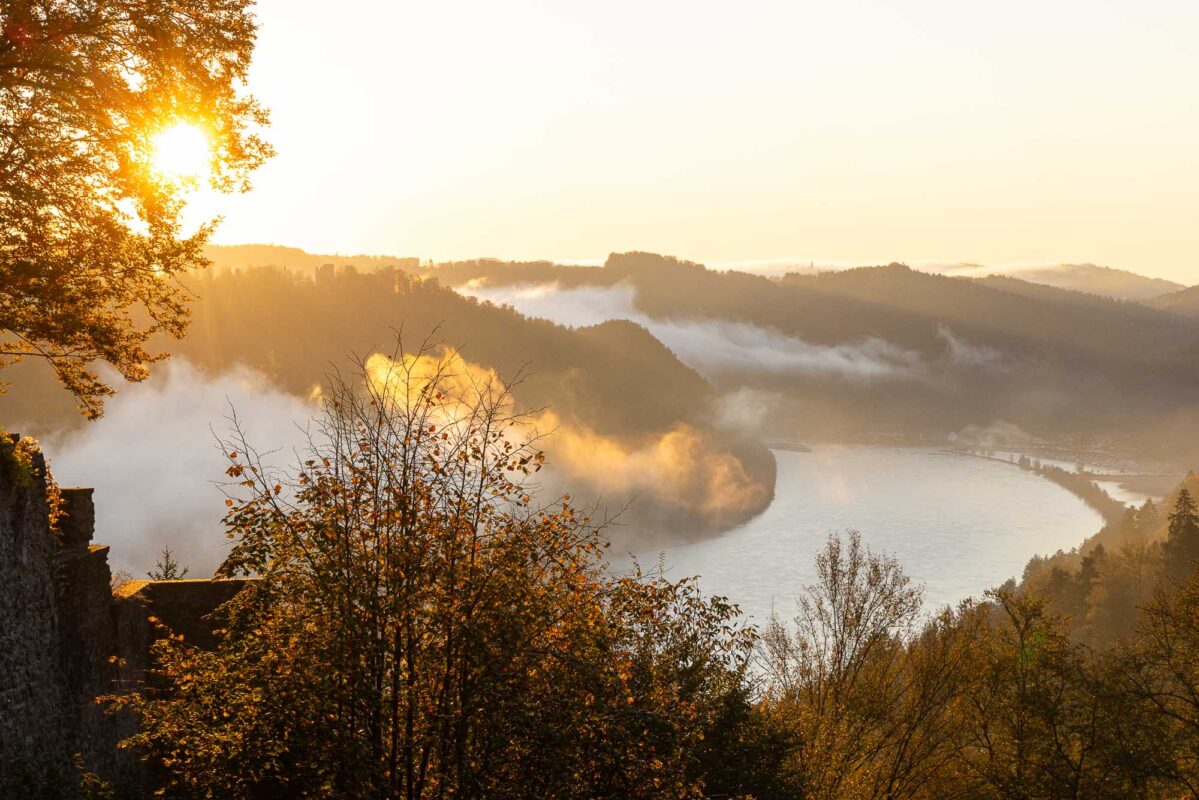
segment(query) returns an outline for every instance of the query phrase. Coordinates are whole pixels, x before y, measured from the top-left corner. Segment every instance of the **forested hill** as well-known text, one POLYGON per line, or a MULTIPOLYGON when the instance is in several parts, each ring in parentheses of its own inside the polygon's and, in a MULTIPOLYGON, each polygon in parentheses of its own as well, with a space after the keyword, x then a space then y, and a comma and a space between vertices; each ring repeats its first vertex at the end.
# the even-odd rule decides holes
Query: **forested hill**
POLYGON ((562 265, 547 261, 513 262, 494 259, 475 259, 471 260, 438 263, 423 269, 424 274, 432 275, 447 286, 459 286, 474 282, 480 282, 495 285, 528 285, 555 283, 569 287, 611 285, 618 278, 613 272, 594 266, 562 265))
POLYGON ((388 268, 410 271, 416 270, 419 266, 419 258, 384 255, 350 255, 310 253, 299 248, 264 244, 246 244, 242 245, 210 245, 204 248, 204 254, 211 262, 211 270, 215 275, 231 270, 266 266, 277 267, 310 277, 315 269, 325 264, 333 264, 339 266, 353 266, 358 269, 369 271, 388 268))
POLYGON ((635 310, 649 319, 703 325, 737 323, 736 336, 760 335, 761 345, 744 348, 745 358, 708 371, 717 384, 759 387, 787 397, 779 416, 809 435, 849 435, 865 431, 936 433, 1003 420, 1038 435, 1079 435, 1155 449, 1199 446, 1199 363, 1199 326, 1193 321, 1135 304, 1003 278, 974 279, 928 274, 897 264, 815 274, 789 274, 777 280, 736 271, 714 271, 701 265, 647 253, 613 254, 602 268, 505 265, 498 262, 459 263, 434 272, 446 281, 498 286, 511 283, 554 282, 559 289, 632 286, 635 310), (767 359, 780 353, 790 359, 767 359))
POLYGON ((1142 301, 1182 289, 1182 285, 1165 279, 1148 277, 1131 271, 1089 264, 1064 264, 1056 266, 1033 268, 1023 268, 992 273, 1022 280, 1031 283, 1122 300, 1142 301))
POLYGON ((1194 286, 1154 298, 1144 303, 1153 308, 1192 318, 1199 319, 1199 286, 1194 286))
MULTIPOLYGON (((1158 448, 1177 445, 1184 453, 1198 443, 1195 433, 1187 433, 1199 410, 1199 325, 1128 302, 1111 301, 1042 287, 1033 292, 1017 282, 978 282, 923 274, 897 265, 816 276, 787 278, 783 285, 823 306, 834 323, 820 332, 838 342, 854 336, 855 329, 916 350, 928 361, 941 361, 941 374, 951 376, 954 388, 929 401, 959 419, 971 410, 1020 424, 1040 434, 1075 433, 1158 448)), ((790 330, 805 336, 810 327, 800 321, 790 330)))
POLYGON ((1065 289, 1029 281, 1020 277, 994 275, 972 279, 977 283, 1004 291, 1022 295, 1035 299, 1108 309, 1133 305, 1134 301, 1075 290, 1065 289))
MULTIPOLYGON (((897 264, 809 276, 788 276, 782 281, 790 299, 806 298, 812 305, 822 301, 851 316, 839 318, 826 328, 831 337, 841 337, 854 329, 870 331, 892 340, 927 345, 932 339, 935 325, 951 325, 956 333, 981 344, 1005 348, 1005 352, 1035 354, 1043 357, 1094 358, 1114 366, 1129 359, 1171 358, 1178 348, 1193 347, 1199 340, 1199 328, 1131 303, 1096 300, 1078 301, 1073 293, 1043 291, 1037 296, 998 285, 925 274, 897 264)), ((807 330, 806 322, 793 322, 794 330, 807 330)))
POLYGON ((291 392, 304 393, 333 365, 343 363, 348 353, 368 354, 372 348, 387 348, 395 329, 401 329, 411 348, 427 335, 458 348, 467 359, 495 369, 502 377, 526 372, 519 398, 531 407, 550 405, 564 419, 589 425, 600 432, 636 434, 660 429, 680 420, 694 420, 702 415, 711 390, 695 372, 680 363, 646 331, 629 323, 616 322, 587 330, 571 330, 465 298, 434 282, 411 279, 400 273, 368 274, 344 271, 326 283, 272 269, 254 269, 217 277, 200 285, 191 334, 175 351, 214 370, 240 360, 269 373, 291 392), (628 403, 633 395, 642 395, 646 402, 628 403))
MULTIPOLYGON (((618 320, 583 329, 569 329, 462 296, 439 283, 389 268, 367 273, 345 268, 330 276, 306 276, 284 268, 256 268, 203 274, 194 280, 195 301, 189 334, 183 341, 162 343, 175 354, 215 374, 241 363, 260 371, 292 394, 305 397, 333 368, 346 368, 350 356, 392 350, 396 331, 402 331, 406 351, 416 350, 427 337, 458 350, 464 359, 508 379, 524 374, 513 393, 523 409, 551 411, 541 428, 562 430, 546 442, 551 457, 571 470, 570 477, 582 495, 588 488, 617 509, 636 496, 628 528, 650 528, 637 522, 653 518, 656 533, 689 536, 710 533, 741 521, 763 509, 773 494, 774 460, 763 445, 743 435, 721 429, 715 421, 712 387, 638 324, 618 320), (714 499, 716 475, 733 475, 736 490, 722 503, 714 499)), ((68 399, 39 365, 23 366, 8 395, 0 396, 0 418, 33 434, 79 421, 68 399)))

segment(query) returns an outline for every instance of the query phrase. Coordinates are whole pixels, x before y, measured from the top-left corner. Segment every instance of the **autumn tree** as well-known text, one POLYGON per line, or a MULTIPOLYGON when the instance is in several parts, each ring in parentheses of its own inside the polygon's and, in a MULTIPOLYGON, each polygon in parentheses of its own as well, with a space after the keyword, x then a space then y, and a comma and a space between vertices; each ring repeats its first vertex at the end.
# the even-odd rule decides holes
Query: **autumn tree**
POLYGON ((893 557, 871 552, 852 531, 845 540, 831 536, 816 560, 817 581, 798 598, 797 612, 791 625, 776 615, 763 635, 759 663, 768 681, 763 706, 780 725, 792 725, 797 745, 784 767, 794 776, 790 794, 814 798, 915 798, 934 784, 953 752, 956 727, 952 714, 963 677, 962 669, 969 641, 960 636, 951 615, 940 614, 921 629, 918 618, 924 592, 910 581, 893 557))
POLYGON ((129 381, 146 378, 149 363, 166 356, 147 349, 154 334, 182 337, 187 323, 186 294, 177 280, 182 272, 205 263, 201 250, 213 228, 210 222, 187 234, 180 222, 185 190, 203 179, 222 191, 245 190, 248 175, 271 151, 255 132, 267 115, 243 89, 257 32, 249 0, 98 0, 3 0, 0 11, 0 367, 31 356, 46 360, 89 418, 102 414, 104 397, 113 393, 93 367, 105 361, 129 381), (174 176, 154 169, 155 137, 181 123, 198 133, 207 147, 207 176, 174 176))
POLYGON ((333 379, 307 452, 293 470, 272 470, 244 440, 228 445, 232 496, 226 523, 234 545, 219 574, 259 578, 224 609, 223 636, 212 653, 169 638, 157 645, 162 690, 121 699, 138 713, 143 729, 128 744, 163 767, 167 791, 184 796, 381 798, 698 797, 712 760, 697 757, 727 709, 745 696, 742 674, 751 638, 735 621, 736 607, 700 595, 693 581, 672 582, 654 574, 611 577, 603 563, 604 544, 596 525, 563 498, 539 504, 533 481, 544 459, 498 377, 446 355, 397 353, 370 358, 352 380, 333 379))
POLYGON ((1179 750, 1146 733, 1154 716, 1113 678, 1113 673, 1092 651, 1069 640, 1064 624, 1035 594, 1004 588, 919 620, 920 596, 892 558, 869 552, 852 533, 846 542, 834 537, 817 557, 817 581, 801 596, 795 621, 790 625, 775 617, 762 637, 759 664, 765 679, 764 691, 741 733, 757 747, 743 748, 755 768, 767 754, 773 780, 756 780, 754 796, 766 800, 795 797, 852 800, 887 798, 986 800, 1088 798, 1165 797, 1178 794, 1148 791, 1156 766, 1179 750))
POLYGON ((977 606, 968 670, 971 679, 964 685, 962 712, 967 738, 955 764, 957 773, 974 787, 966 797, 1003 799, 1122 798, 1130 796, 1125 756, 1111 738, 1115 716, 1096 664, 1087 648, 1070 642, 1062 619, 1051 613, 1042 597, 1001 589, 989 593, 990 602, 977 606))
POLYGON ((1118 690, 1128 708, 1124 718, 1129 730, 1126 738, 1144 750, 1141 767, 1146 782, 1157 787, 1161 796, 1199 796, 1199 582, 1193 574, 1177 591, 1163 590, 1155 601, 1148 605, 1138 627, 1137 636, 1121 647, 1115 665, 1119 680, 1118 690))

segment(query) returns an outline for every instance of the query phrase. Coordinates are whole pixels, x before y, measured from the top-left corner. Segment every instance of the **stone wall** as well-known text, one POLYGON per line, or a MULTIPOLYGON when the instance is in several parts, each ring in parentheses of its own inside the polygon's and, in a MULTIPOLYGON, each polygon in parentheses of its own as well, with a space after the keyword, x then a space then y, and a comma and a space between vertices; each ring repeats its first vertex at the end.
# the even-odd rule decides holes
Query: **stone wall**
POLYGON ((49 528, 44 477, 44 460, 39 452, 33 454, 31 471, 14 459, 11 452, 13 442, 0 442, 0 795, 6 783, 37 779, 68 769, 70 753, 63 737, 66 727, 63 715, 65 691, 59 661, 57 596, 53 566, 55 543, 49 528))
POLYGON ((116 776, 121 772, 116 743, 134 730, 128 720, 116 720, 94 701, 96 697, 111 693, 116 689, 117 670, 111 658, 118 653, 111 587, 111 573, 107 559, 110 548, 91 544, 94 528, 92 489, 62 489, 63 512, 54 563, 58 625, 58 651, 64 690, 62 714, 66 730, 65 738, 72 754, 78 753, 89 770, 105 776, 116 776))
POLYGON ((50 530, 44 458, 34 450, 29 467, 0 458, 0 798, 16 790, 27 791, 35 781, 48 786, 56 780, 74 781, 78 757, 86 769, 118 785, 140 784, 141 768, 117 743, 135 731, 134 721, 126 715, 113 716, 95 702, 98 696, 139 688, 151 666, 150 647, 161 629, 149 621, 152 616, 189 641, 208 648, 215 644, 209 614, 245 586, 243 580, 130 581, 113 594, 107 547, 93 544, 94 510, 92 489, 63 489, 59 531, 50 530))

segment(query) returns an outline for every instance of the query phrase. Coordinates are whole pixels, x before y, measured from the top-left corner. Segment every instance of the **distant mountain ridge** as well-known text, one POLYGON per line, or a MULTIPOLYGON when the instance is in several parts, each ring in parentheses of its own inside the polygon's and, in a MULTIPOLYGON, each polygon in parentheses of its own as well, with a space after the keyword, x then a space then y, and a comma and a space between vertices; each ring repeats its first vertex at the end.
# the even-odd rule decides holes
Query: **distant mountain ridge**
MULTIPOLYGON (((611 255, 604 267, 562 267, 482 261, 457 263, 429 271, 445 284, 492 288, 489 297, 519 306, 522 290, 503 295, 495 287, 541 285, 553 292, 577 292, 576 298, 594 305, 631 292, 633 311, 655 322, 650 329, 675 338, 671 348, 686 347, 691 333, 711 346, 732 342, 736 356, 706 363, 704 370, 719 389, 763 392, 786 401, 771 419, 801 435, 849 438, 871 432, 934 436, 967 426, 1004 420, 1035 435, 1109 438, 1118 435, 1134 446, 1156 442, 1181 449, 1199 443, 1199 323, 1133 302, 1042 285, 1010 277, 969 278, 922 272, 900 264, 770 278, 736 271, 722 271, 646 252, 611 255)), ((691 346, 689 356, 703 358, 703 351, 691 346)))
POLYGON ((1184 285, 1169 280, 1145 276, 1129 270, 1084 263, 1039 267, 996 268, 979 265, 963 265, 935 270, 947 275, 984 278, 998 276, 1008 277, 1031 283, 1122 300, 1142 301, 1184 289, 1184 285))
MULTIPOLYGON (((953 276, 983 278, 1003 276, 1033 284, 1116 299, 1141 302, 1180 291, 1187 286, 1169 280, 1145 276, 1133 271, 1087 263, 1037 267, 998 268, 975 264, 966 264, 916 269, 953 276)), ((422 269, 420 258, 412 256, 349 254, 319 254, 281 245, 246 244, 242 245, 211 245, 204 250, 217 271, 263 266, 274 266, 307 273, 321 265, 332 264, 336 267, 352 266, 359 269, 372 270, 390 267, 413 273, 422 269)), ((490 258, 436 264, 439 274, 458 276, 465 272, 484 270, 491 265, 505 264, 507 269, 518 270, 531 282, 539 282, 546 270, 566 266, 549 261, 516 262, 490 258)), ((811 275, 840 269, 826 269, 797 263, 789 270, 776 269, 768 273, 755 270, 752 264, 736 270, 771 277, 787 274, 811 275)))
MULTIPOLYGON (((615 253, 601 266, 566 266, 547 261, 511 262, 488 259, 421 265, 413 260, 317 256, 287 249, 258 247, 219 252, 224 264, 268 259, 290 271, 311 274, 303 265, 353 265, 368 272, 391 268, 522 309, 521 287, 542 287, 543 302, 558 303, 555 292, 576 292, 561 299, 592 305, 625 303, 598 318, 638 320, 723 392, 748 390, 786 399, 765 417, 791 434, 838 439, 881 432, 944 436, 946 431, 1003 420, 1034 434, 1106 438, 1114 430, 1135 444, 1157 442, 1180 448, 1199 442, 1199 375, 1199 324, 1185 316, 1187 293, 1134 302, 1126 298, 1179 285, 1093 264, 1016 270, 1010 275, 982 275, 977 267, 951 274, 922 272, 899 264, 769 277, 735 270, 712 270, 700 264, 649 253, 615 253)), ((471 324, 461 328, 462 337, 476 345, 497 340, 472 334, 471 324)))
POLYGON ((214 272, 218 273, 233 269, 243 269, 257 267, 277 267, 310 275, 315 268, 327 264, 332 264, 336 267, 353 266, 360 269, 371 271, 390 267, 406 271, 413 271, 419 268, 419 258, 384 255, 348 255, 311 253, 299 248, 268 244, 244 244, 240 245, 210 245, 204 248, 204 254, 212 263, 214 272))
POLYGON ((1197 285, 1156 297, 1146 301, 1145 305, 1168 312, 1194 318, 1199 320, 1199 285, 1197 285))

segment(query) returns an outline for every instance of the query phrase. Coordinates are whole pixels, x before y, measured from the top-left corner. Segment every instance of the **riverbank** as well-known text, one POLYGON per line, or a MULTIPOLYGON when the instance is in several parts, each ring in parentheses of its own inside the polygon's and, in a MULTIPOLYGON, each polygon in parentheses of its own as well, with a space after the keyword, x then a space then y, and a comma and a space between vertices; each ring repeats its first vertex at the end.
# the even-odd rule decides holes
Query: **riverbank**
POLYGON ((1101 476, 1086 472, 1072 472, 1062 467, 1052 464, 1046 464, 1037 459, 1023 454, 1016 460, 1005 459, 994 455, 966 450, 946 450, 940 451, 952 455, 966 455, 1010 465, 1031 472, 1068 490, 1101 515, 1107 524, 1118 524, 1123 516, 1127 507, 1123 502, 1115 499, 1097 482, 1096 478, 1105 478, 1110 480, 1113 476, 1101 476))

